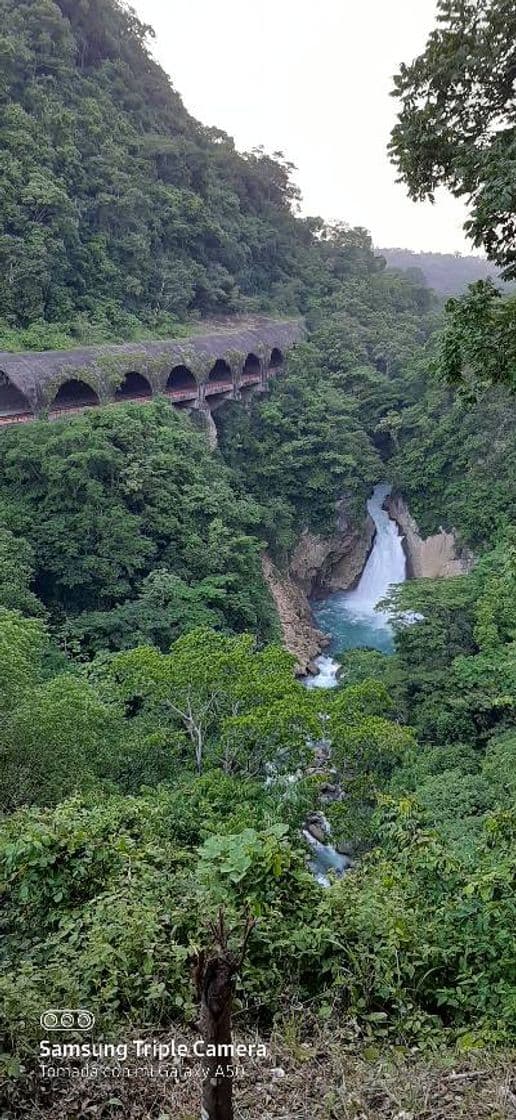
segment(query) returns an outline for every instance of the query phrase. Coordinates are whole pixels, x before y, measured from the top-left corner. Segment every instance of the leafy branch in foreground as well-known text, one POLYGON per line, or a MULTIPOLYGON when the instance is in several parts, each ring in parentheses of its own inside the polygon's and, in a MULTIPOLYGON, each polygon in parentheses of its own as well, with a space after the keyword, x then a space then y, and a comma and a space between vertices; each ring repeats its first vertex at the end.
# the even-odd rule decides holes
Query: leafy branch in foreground
POLYGON ((509 386, 512 391, 516 391, 516 295, 504 299, 501 292, 488 280, 474 283, 463 298, 449 300, 446 306, 447 320, 441 341, 437 365, 439 371, 449 383, 460 386, 466 395, 475 399, 490 386, 502 383, 509 386))
POLYGON ((516 113, 514 78, 516 63, 516 10, 511 0, 438 0, 438 26, 429 37, 424 53, 409 65, 403 64, 395 80, 393 96, 401 100, 401 110, 391 138, 390 153, 413 199, 434 199, 436 188, 444 184, 458 197, 466 196, 471 204, 471 216, 465 227, 475 245, 484 247, 490 259, 503 267, 505 278, 516 278, 516 174, 514 156, 516 113))

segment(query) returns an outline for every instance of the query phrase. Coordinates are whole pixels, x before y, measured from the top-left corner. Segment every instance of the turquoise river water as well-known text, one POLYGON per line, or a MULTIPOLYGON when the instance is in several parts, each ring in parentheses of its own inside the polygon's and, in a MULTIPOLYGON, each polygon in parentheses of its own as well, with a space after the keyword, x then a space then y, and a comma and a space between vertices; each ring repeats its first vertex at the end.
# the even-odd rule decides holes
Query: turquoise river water
POLYGON ((368 511, 375 524, 376 530, 373 547, 357 587, 353 591, 337 593, 312 606, 316 623, 321 630, 331 636, 331 643, 326 654, 317 659, 318 674, 306 682, 308 687, 331 687, 335 686, 339 666, 334 656, 351 648, 366 647, 389 653, 393 648, 393 634, 388 613, 376 610, 377 606, 386 596, 391 585, 404 582, 406 578, 406 560, 398 527, 383 508, 383 504, 391 488, 387 482, 376 486, 367 504, 368 511))

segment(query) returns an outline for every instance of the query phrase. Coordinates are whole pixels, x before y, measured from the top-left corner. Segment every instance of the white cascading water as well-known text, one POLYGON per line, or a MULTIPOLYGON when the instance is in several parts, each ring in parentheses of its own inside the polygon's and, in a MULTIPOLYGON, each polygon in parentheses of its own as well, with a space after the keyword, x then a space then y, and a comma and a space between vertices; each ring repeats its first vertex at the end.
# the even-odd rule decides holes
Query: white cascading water
MULTIPOLYGON (((406 581, 406 560, 398 527, 382 507, 391 487, 386 482, 376 486, 367 504, 368 511, 375 524, 376 534, 373 547, 357 587, 353 591, 332 595, 315 609, 316 620, 320 628, 332 636, 331 649, 337 653, 352 648, 363 646, 375 648, 387 652, 392 648, 392 631, 388 612, 376 612, 376 607, 387 595, 390 586, 406 581)), ((339 664, 330 656, 324 655, 317 659, 318 674, 306 681, 307 687, 329 688, 336 686, 339 664)))
POLYGON ((336 676, 339 666, 337 662, 331 656, 325 655, 320 655, 315 662, 318 668, 318 674, 305 679, 305 684, 307 688, 312 688, 316 687, 323 688, 334 688, 337 682, 336 676))
POLYGON ((391 489, 387 483, 376 486, 367 504, 368 511, 376 526, 376 535, 374 545, 356 589, 345 594, 347 609, 363 616, 380 627, 389 622, 389 614, 375 611, 377 604, 385 597, 391 585, 404 582, 406 578, 406 560, 398 527, 383 508, 383 504, 391 489))
MULTIPOLYGON (((406 561, 398 528, 382 507, 391 487, 387 484, 379 484, 366 505, 376 528, 374 544, 356 589, 350 592, 333 595, 315 609, 315 614, 319 627, 332 636, 331 648, 336 653, 355 647, 370 647, 387 652, 392 648, 393 636, 388 612, 376 610, 377 605, 386 598, 391 586, 406 581, 406 561)), ((331 831, 323 816, 321 822, 327 837, 325 844, 313 835, 308 821, 302 834, 311 851, 309 865, 318 883, 325 888, 331 885, 330 872, 340 878, 352 865, 352 861, 345 855, 338 852, 330 843, 331 831)), ((318 674, 305 682, 308 688, 331 688, 336 686, 339 663, 327 654, 317 659, 318 674)))

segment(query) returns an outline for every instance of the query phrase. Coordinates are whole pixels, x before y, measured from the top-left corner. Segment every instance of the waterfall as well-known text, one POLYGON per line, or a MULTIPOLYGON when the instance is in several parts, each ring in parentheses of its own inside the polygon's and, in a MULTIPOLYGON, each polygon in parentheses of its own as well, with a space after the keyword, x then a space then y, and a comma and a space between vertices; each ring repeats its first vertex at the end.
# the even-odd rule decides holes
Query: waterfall
MULTIPOLYGON (((319 626, 333 637, 330 648, 335 653, 355 647, 372 647, 387 653, 393 647, 393 638, 389 612, 376 610, 378 603, 385 599, 391 586, 406 581, 406 562, 398 527, 382 507, 391 487, 385 483, 376 486, 367 504, 368 511, 375 524, 376 532, 372 549, 357 587, 352 591, 329 596, 314 612, 319 626)), ((308 817, 302 835, 312 851, 309 865, 320 886, 330 887, 330 871, 340 877, 352 866, 351 858, 338 852, 330 843, 331 831, 325 818, 319 813, 319 832, 315 833, 308 817)), ((324 655, 317 659, 318 674, 305 681, 307 688, 331 688, 336 686, 339 664, 332 656, 324 655)))
MULTIPOLYGON (((350 648, 367 647, 389 652, 393 649, 393 638, 389 614, 375 610, 378 603, 385 598, 391 585, 404 582, 406 578, 406 560, 398 527, 383 508, 383 504, 391 489, 389 484, 383 483, 376 486, 367 504, 367 508, 376 528, 374 544, 357 587, 353 591, 331 595, 314 610, 318 626, 332 636, 330 652, 338 653, 350 648)), ((318 675, 307 680, 307 687, 332 687, 336 685, 339 665, 331 656, 325 655, 316 660, 319 670, 318 675)))
POLYGON ((320 655, 315 662, 318 668, 318 674, 306 678, 305 682, 306 688, 312 688, 316 687, 325 688, 332 688, 336 686, 337 682, 337 673, 340 665, 332 657, 325 655, 320 655))
POLYGON ((348 856, 338 853, 335 848, 328 843, 324 844, 317 840, 307 829, 303 829, 302 834, 305 840, 313 850, 312 858, 308 863, 316 879, 321 886, 330 886, 330 880, 327 873, 332 870, 339 878, 352 866, 352 862, 348 856))
POLYGON ((397 525, 383 508, 383 504, 391 489, 388 484, 381 484, 376 486, 367 504, 368 511, 375 524, 376 532, 374 545, 356 589, 345 594, 346 611, 367 618, 370 624, 380 628, 389 623, 389 615, 384 612, 376 612, 375 607, 385 597, 391 585, 404 582, 406 578, 406 559, 397 525))

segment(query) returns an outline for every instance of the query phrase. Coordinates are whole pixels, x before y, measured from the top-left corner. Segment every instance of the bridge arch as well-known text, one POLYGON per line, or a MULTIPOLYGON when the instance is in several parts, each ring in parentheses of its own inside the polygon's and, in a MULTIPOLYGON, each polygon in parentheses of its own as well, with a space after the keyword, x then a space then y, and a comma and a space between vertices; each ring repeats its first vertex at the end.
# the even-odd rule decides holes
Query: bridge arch
POLYGON ((118 401, 126 399, 130 400, 136 398, 150 398, 152 395, 152 386, 146 377, 135 371, 128 371, 116 390, 115 395, 115 400, 118 401))
POLYGON ((230 365, 223 358, 218 358, 209 373, 207 384, 214 383, 222 383, 231 385, 233 381, 233 377, 230 365))
POLYGON ((100 403, 99 397, 95 390, 86 382, 78 378, 71 378, 62 383, 51 404, 51 409, 56 410, 79 409, 85 407, 98 406, 100 403))
POLYGON ((0 370, 0 419, 7 416, 24 415, 32 415, 32 409, 28 400, 25 396, 10 379, 4 371, 0 370))
POLYGON ((269 369, 276 369, 282 366, 284 362, 284 357, 282 351, 278 347, 274 347, 271 352, 269 364, 269 369))
POLYGON ((246 358, 242 372, 244 376, 249 375, 260 375, 261 373, 262 364, 257 355, 253 353, 249 353, 246 358))
POLYGON ((166 390, 169 392, 190 390, 194 393, 197 393, 197 382, 191 370, 185 365, 176 365, 170 372, 166 385, 166 390))

